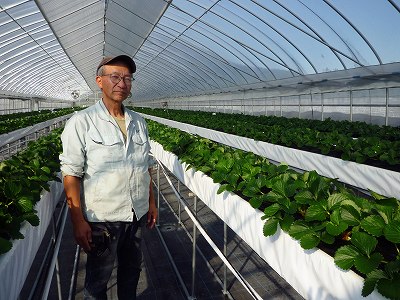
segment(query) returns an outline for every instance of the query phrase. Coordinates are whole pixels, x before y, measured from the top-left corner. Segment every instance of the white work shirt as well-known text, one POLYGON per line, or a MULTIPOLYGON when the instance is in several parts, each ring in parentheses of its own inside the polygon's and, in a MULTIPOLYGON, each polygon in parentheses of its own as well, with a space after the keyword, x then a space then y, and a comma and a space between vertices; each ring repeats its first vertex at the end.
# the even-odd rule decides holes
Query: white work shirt
POLYGON ((63 152, 60 156, 61 170, 64 176, 69 175, 82 178, 81 185, 81 206, 86 219, 91 222, 98 222, 133 221, 133 209, 138 220, 149 211, 149 192, 150 176, 148 170, 150 161, 149 156, 150 147, 147 128, 145 121, 138 113, 129 110, 124 107, 124 113, 127 132, 126 144, 123 135, 118 125, 106 108, 101 99, 94 105, 84 110, 75 113, 68 121, 61 136, 63 147, 63 152))

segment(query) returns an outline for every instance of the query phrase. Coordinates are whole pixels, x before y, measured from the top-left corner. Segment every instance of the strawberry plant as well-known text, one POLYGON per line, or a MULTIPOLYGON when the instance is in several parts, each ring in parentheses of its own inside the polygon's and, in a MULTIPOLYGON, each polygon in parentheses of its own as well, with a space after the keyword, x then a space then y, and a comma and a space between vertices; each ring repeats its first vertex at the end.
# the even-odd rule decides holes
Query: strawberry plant
POLYGON ((237 114, 210 113, 206 112, 139 108, 136 111, 198 126, 221 131, 270 143, 336 157, 343 159, 371 165, 396 171, 400 171, 400 131, 399 127, 379 126, 360 122, 334 121, 329 119, 325 121, 267 116, 253 116, 237 114))
POLYGON ((47 111, 41 111, 18 114, 3 115, 0 119, 0 134, 7 133, 18 129, 23 128, 42 122, 58 117, 69 114, 77 110, 79 110, 82 108, 66 108, 53 111, 45 110, 47 111))
POLYGON ((56 129, 49 135, 40 139, 35 142, 30 142, 28 148, 9 159, 0 163, 0 254, 7 252, 12 248, 12 239, 22 239, 24 237, 20 231, 22 225, 25 221, 29 222, 32 226, 36 226, 40 223, 34 206, 40 199, 42 190, 49 190, 49 181, 61 181, 55 174, 59 169, 59 165, 58 156, 61 151, 61 142, 59 136, 62 129, 56 129))
POLYGON ((191 168, 202 171, 211 177, 215 182, 221 184, 218 193, 229 191, 236 193, 246 200, 255 208, 263 211, 265 221, 263 231, 265 236, 270 236, 276 233, 278 226, 298 241, 305 250, 321 246, 330 247, 335 264, 344 270, 353 269, 365 278, 362 296, 368 296, 375 288, 383 295, 391 299, 399 299, 398 285, 400 278, 400 257, 398 245, 400 244, 400 207, 398 199, 383 197, 370 190, 371 197, 361 197, 341 184, 337 180, 321 176, 315 171, 309 171, 302 174, 290 169, 284 164, 276 165, 259 156, 212 142, 207 139, 185 133, 179 130, 162 125, 148 120, 150 137, 163 145, 164 149, 172 149, 175 154, 191 168))

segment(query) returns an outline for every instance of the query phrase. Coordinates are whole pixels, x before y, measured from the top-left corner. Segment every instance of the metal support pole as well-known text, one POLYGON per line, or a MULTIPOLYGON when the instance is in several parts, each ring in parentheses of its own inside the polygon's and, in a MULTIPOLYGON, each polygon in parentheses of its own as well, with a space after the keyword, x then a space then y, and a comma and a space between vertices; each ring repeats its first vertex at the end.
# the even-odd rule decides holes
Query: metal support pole
MULTIPOLYGON (((58 260, 58 255, 57 258, 55 262, 55 268, 57 285, 58 299, 60 300, 62 299, 61 288, 60 272, 58 260)), ((54 245, 55 245, 57 238, 56 220, 55 220, 53 216, 52 221, 53 236, 52 241, 54 245)))
MULTIPOLYGON (((191 294, 192 298, 190 299, 196 299, 194 295, 195 295, 195 283, 196 263, 196 246, 197 236, 196 238, 197 232, 197 228, 195 223, 193 223, 193 239, 192 258, 192 283, 191 294)), ((197 215, 197 196, 194 196, 194 213, 196 217, 197 215)))
MULTIPOLYGON (((160 205, 160 167, 157 163, 157 206, 159 209, 160 205)), ((160 220, 159 222, 160 216, 160 210, 158 210, 157 219, 157 224, 160 224, 160 220)))
MULTIPOLYGON (((181 224, 182 224, 181 217, 181 201, 178 200, 178 223, 181 224)), ((181 194, 180 187, 180 182, 178 179, 177 187, 178 193, 181 194)))
POLYGON ((389 120, 389 88, 386 88, 386 94, 385 92, 386 97, 385 114, 385 125, 388 126, 389 120))
MULTIPOLYGON (((228 294, 227 287, 227 266, 228 265, 224 264, 224 270, 223 287, 223 294, 226 295, 228 294)), ((225 257, 227 257, 227 225, 224 221, 224 241, 223 252, 225 257)))
POLYGON ((351 89, 349 93, 350 93, 350 120, 352 123, 353 119, 353 94, 351 89))

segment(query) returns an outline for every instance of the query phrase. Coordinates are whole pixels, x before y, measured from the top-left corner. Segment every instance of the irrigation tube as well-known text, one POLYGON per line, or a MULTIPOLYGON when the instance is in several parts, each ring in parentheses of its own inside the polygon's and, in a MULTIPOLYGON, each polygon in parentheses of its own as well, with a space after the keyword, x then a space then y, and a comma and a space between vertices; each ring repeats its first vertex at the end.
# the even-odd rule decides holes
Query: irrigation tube
POLYGON ((186 211, 193 222, 205 239, 224 263, 231 271, 233 274, 249 293, 253 298, 258 300, 262 300, 262 298, 251 286, 243 277, 240 273, 238 273, 213 241, 208 235, 191 211, 183 200, 181 195, 177 191, 166 173, 164 168, 160 161, 157 159, 158 164, 162 169, 165 176, 172 189, 182 205, 185 211, 186 211))
POLYGON ((49 267, 49 271, 44 289, 41 300, 46 300, 48 299, 48 295, 50 288, 52 280, 52 278, 56 263, 60 246, 62 238, 62 234, 64 230, 65 225, 68 213, 68 210, 66 204, 63 208, 63 212, 61 225, 57 239, 55 244, 54 253, 51 263, 49 267))

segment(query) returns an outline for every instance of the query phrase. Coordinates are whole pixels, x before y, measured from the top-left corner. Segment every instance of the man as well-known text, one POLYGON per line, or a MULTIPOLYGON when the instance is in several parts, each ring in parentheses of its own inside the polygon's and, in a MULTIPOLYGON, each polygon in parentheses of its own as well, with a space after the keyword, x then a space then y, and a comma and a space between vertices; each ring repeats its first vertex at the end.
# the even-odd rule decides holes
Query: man
POLYGON ((108 281, 111 275, 116 257, 118 261, 117 276, 117 291, 119 299, 136 299, 136 290, 140 274, 142 255, 140 247, 142 228, 146 221, 149 228, 154 227, 157 216, 157 212, 149 172, 150 163, 148 134, 145 121, 140 115, 127 109, 122 103, 129 96, 133 79, 132 75, 136 70, 136 65, 129 56, 121 55, 114 57, 107 57, 102 60, 97 68, 96 81, 102 92, 102 99, 92 106, 75 114, 67 123, 62 134, 63 152, 60 156, 65 191, 76 241, 87 253, 86 273, 84 294, 86 299, 107 299, 106 293, 108 281))

